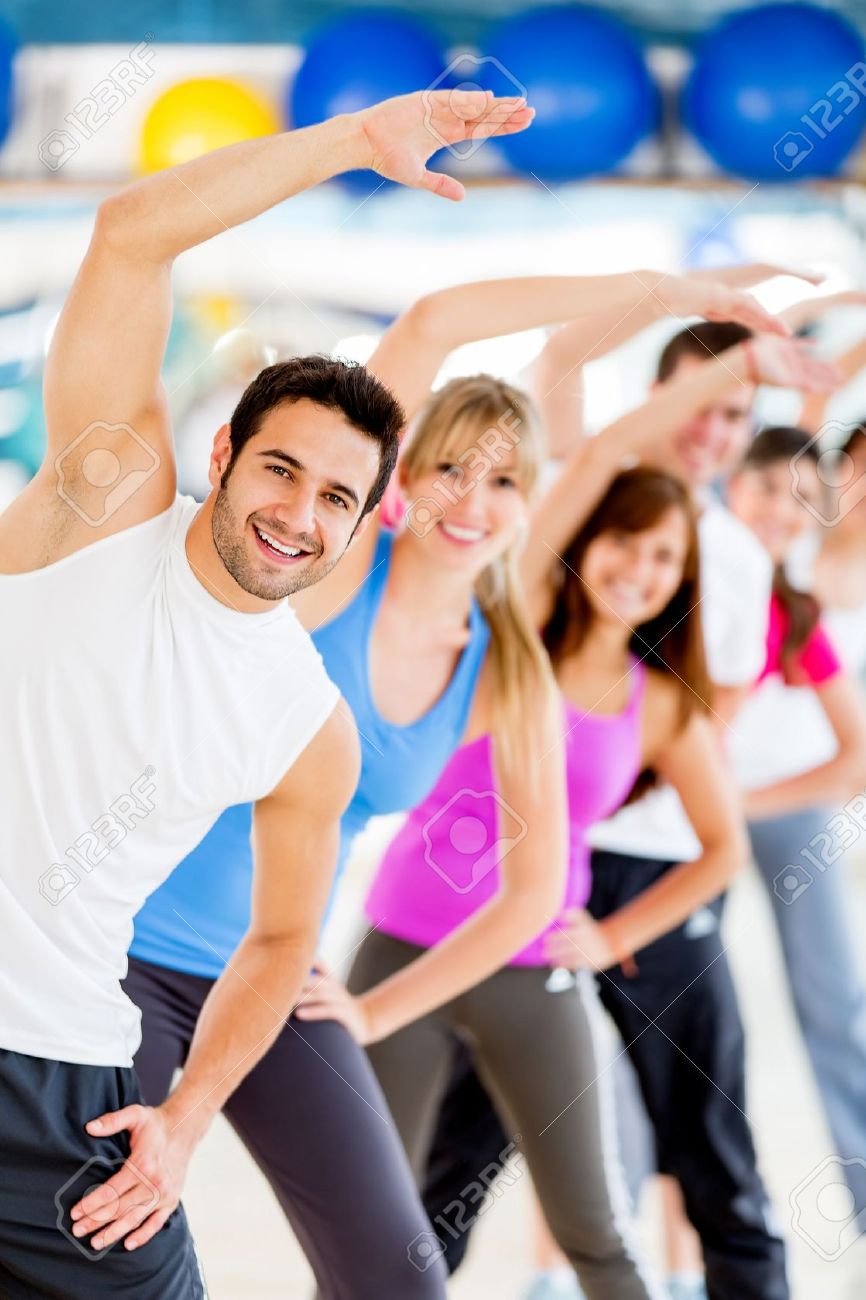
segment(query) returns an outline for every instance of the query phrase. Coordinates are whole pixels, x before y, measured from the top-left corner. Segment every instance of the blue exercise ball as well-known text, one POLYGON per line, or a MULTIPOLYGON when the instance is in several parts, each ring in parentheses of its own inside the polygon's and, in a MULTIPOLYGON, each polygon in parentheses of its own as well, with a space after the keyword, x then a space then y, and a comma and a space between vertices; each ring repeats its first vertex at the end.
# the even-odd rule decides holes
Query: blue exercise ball
POLYGON ((0 20, 0 145, 4 141, 12 124, 14 107, 13 94, 13 66, 18 43, 13 31, 4 21, 0 20))
POLYGON ((705 38, 683 93, 683 114, 687 125, 720 168, 754 180, 785 180, 834 175, 866 127, 866 74, 863 39, 847 20, 828 10, 797 3, 766 4, 728 18, 705 38))
POLYGON ((556 182, 611 171, 659 124, 659 96, 636 42, 620 21, 588 7, 563 6, 531 10, 502 21, 490 30, 478 62, 476 82, 500 95, 526 94, 537 115, 527 131, 503 138, 497 143, 516 170, 556 182))
MULTIPOLYGON (((356 112, 388 98, 437 86, 445 80, 443 52, 434 35, 418 21, 389 12, 368 11, 338 18, 316 31, 307 43, 303 61, 288 90, 287 114, 292 127, 306 127, 336 115, 356 112)), ((381 177, 370 171, 358 171, 345 174, 341 179, 357 190, 370 192, 383 183, 381 177)))

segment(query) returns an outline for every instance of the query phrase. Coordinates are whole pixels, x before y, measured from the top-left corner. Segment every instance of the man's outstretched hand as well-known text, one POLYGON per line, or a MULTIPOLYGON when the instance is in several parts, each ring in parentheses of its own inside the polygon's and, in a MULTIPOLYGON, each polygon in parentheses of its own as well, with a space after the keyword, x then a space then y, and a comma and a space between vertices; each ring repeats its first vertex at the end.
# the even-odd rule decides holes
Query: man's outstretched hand
POLYGON ((535 113, 522 97, 498 98, 486 91, 441 90, 419 92, 387 100, 359 113, 361 124, 370 152, 370 167, 384 177, 410 187, 425 189, 444 198, 457 201, 464 197, 464 187, 454 178, 427 170, 426 163, 432 154, 450 145, 520 132, 530 125, 535 113))

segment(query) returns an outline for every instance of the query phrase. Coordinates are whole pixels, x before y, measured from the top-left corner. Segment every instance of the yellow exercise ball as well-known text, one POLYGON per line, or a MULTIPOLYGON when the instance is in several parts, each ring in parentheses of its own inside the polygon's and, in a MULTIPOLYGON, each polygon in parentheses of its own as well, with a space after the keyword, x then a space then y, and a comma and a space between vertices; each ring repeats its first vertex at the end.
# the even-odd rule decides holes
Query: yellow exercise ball
POLYGON ((212 150, 281 130, 279 120, 268 103, 244 85, 227 79, 199 78, 180 83, 163 93, 150 108, 142 130, 140 163, 142 171, 151 172, 179 165, 212 150))

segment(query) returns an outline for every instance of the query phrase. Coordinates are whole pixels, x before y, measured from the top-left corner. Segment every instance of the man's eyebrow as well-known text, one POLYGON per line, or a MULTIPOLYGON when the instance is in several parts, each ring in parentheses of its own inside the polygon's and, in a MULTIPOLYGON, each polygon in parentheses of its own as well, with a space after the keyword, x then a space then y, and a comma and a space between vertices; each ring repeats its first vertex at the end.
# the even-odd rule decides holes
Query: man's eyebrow
MULTIPOLYGON (((302 473, 306 472, 306 467, 295 457, 279 449, 270 449, 257 453, 262 457, 279 459, 294 469, 302 473)), ((356 508, 360 505, 360 500, 354 489, 347 485, 337 482, 330 482, 327 488, 342 494, 349 499, 356 508)))
POLYGON ((279 459, 294 468, 302 472, 305 472, 306 467, 293 456, 279 449, 270 449, 259 452, 258 455, 262 457, 273 458, 279 459))
POLYGON ((332 490, 345 495, 352 503, 357 508, 360 503, 357 493, 350 486, 336 482, 332 482, 327 486, 332 490))

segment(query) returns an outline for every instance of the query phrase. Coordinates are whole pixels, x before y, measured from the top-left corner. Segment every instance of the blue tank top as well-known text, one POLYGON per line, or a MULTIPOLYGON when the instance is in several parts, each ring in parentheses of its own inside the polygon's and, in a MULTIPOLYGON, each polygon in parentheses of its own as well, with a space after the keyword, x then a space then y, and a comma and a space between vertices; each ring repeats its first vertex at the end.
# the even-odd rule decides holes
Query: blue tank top
MULTIPOLYGON (((354 599, 342 612, 311 635, 330 676, 355 714, 362 754, 361 771, 357 790, 341 822, 339 859, 328 909, 354 837, 373 815, 410 810, 428 794, 465 732, 472 699, 489 638, 488 626, 475 601, 470 608, 469 638, 446 690, 428 711, 408 726, 395 725, 381 716, 373 701, 369 676, 369 642, 390 566, 394 534, 382 529, 369 573, 354 599)), ((200 844, 179 865, 137 913, 130 954, 140 960, 208 978, 217 978, 249 925, 253 863, 251 846, 252 804, 227 808, 200 844)))

